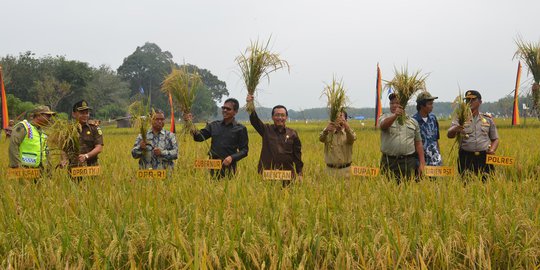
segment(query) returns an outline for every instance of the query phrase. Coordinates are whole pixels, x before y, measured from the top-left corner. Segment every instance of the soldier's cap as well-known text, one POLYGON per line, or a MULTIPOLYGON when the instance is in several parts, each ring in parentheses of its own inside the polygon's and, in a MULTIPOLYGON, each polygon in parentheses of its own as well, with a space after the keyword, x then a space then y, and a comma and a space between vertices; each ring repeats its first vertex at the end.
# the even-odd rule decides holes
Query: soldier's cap
POLYGON ((49 107, 48 106, 40 105, 36 107, 31 111, 31 114, 34 116, 41 114, 45 114, 54 115, 56 114, 56 112, 51 111, 49 107))
POLYGON ((427 101, 438 99, 438 97, 436 97, 432 96, 429 92, 425 91, 424 91, 417 95, 416 103, 417 102, 418 103, 424 100, 429 100, 427 101))
POLYGON ((481 94, 478 91, 474 90, 470 90, 466 91, 465 95, 465 99, 473 99, 478 98, 479 100, 483 99, 481 98, 481 94))
POLYGON ((88 104, 86 100, 81 100, 79 101, 73 105, 73 112, 77 111, 92 110, 92 108, 88 106, 88 104))

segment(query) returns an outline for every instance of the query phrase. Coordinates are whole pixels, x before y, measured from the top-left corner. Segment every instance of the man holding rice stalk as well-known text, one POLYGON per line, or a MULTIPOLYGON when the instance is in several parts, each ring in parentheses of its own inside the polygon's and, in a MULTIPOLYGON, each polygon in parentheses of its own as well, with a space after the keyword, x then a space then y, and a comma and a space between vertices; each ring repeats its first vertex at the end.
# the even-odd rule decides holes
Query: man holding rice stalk
POLYGON ((69 162, 70 167, 87 166, 98 166, 98 155, 102 152, 103 146, 103 138, 102 130, 94 122, 90 120, 90 112, 92 109, 85 100, 81 100, 74 104, 73 107, 72 117, 79 123, 79 152, 78 156, 74 156, 69 162))
POLYGON ((463 176, 466 172, 470 172, 482 175, 482 181, 485 182, 488 174, 494 171, 494 166, 491 164, 486 164, 486 158, 487 154, 494 155, 498 147, 499 142, 497 129, 493 120, 489 115, 480 113, 479 110, 482 100, 481 94, 475 90, 468 90, 465 94, 465 101, 468 106, 463 106, 468 110, 470 107, 470 117, 461 120, 462 124, 459 123, 457 118, 454 119, 447 133, 448 138, 454 138, 459 135, 458 171, 463 176))
POLYGON ((22 167, 31 168, 37 168, 44 169, 43 163, 47 163, 49 166, 48 158, 49 152, 47 142, 47 136, 44 132, 43 129, 51 123, 51 117, 57 113, 50 110, 48 106, 37 106, 31 113, 32 121, 24 120, 16 124, 13 129, 11 134, 9 146, 9 168, 16 168, 22 167))
POLYGON ((143 138, 142 134, 138 135, 131 152, 134 159, 139 159, 139 169, 173 169, 174 165, 173 161, 177 159, 178 153, 178 148, 175 135, 171 132, 163 129, 165 118, 164 112, 158 109, 153 112, 151 119, 151 130, 147 131, 146 138, 146 142, 143 138))
POLYGON ((419 123, 426 165, 431 166, 442 166, 442 159, 438 140, 440 139, 439 124, 436 116, 432 113, 434 101, 437 97, 432 96, 429 92, 425 91, 417 95, 416 104, 417 102, 417 113, 412 116, 419 123))
POLYGON ((395 76, 391 81, 387 81, 387 88, 391 88, 395 90, 389 97, 390 103, 390 114, 383 114, 380 119, 379 127, 381 128, 381 150, 382 154, 381 163, 381 172, 390 176, 394 176, 398 184, 402 181, 415 175, 416 181, 423 170, 425 165, 424 151, 418 122, 413 118, 407 116, 405 112, 405 107, 412 96, 417 92, 421 90, 425 90, 425 81, 428 75, 420 75, 420 71, 409 74, 407 68, 399 70, 395 69, 395 76))
MULTIPOLYGON (((281 105, 275 105, 272 110, 272 116, 273 124, 264 124, 259 118, 255 110, 249 114, 250 122, 255 129, 262 137, 262 145, 260 157, 258 164, 258 171, 260 175, 265 170, 286 170, 290 171, 294 179, 298 175, 300 181, 302 178, 303 163, 301 157, 301 142, 296 131, 290 128, 286 127, 286 123, 288 116, 288 112, 285 106, 281 105)), ((249 103, 253 103, 253 95, 248 94, 246 100, 249 103)), ((283 181, 284 186, 288 185, 291 181, 283 181)))
POLYGON ((324 152, 325 154, 326 172, 330 175, 335 177, 346 178, 350 178, 350 167, 352 163, 352 151, 353 145, 356 139, 356 134, 349 125, 347 121, 347 113, 343 109, 336 121, 328 123, 327 127, 319 134, 319 140, 325 144, 324 152))
POLYGON ((324 152, 325 154, 326 172, 330 175, 335 177, 346 178, 350 178, 350 167, 352 163, 352 152, 353 144, 356 139, 356 134, 350 127, 347 121, 347 114, 344 109, 346 105, 347 99, 342 82, 338 81, 334 77, 332 84, 326 85, 323 93, 328 99, 327 104, 330 117, 330 121, 325 129, 319 134, 319 140, 325 144, 324 152))
MULTIPOLYGON (((201 130, 192 130, 193 139, 198 142, 202 142, 212 137, 210 150, 208 154, 211 159, 218 159, 222 160, 222 170, 210 170, 212 177, 219 179, 225 177, 230 177, 236 174, 237 162, 248 155, 248 139, 247 128, 243 125, 234 119, 239 109, 239 101, 233 98, 228 98, 221 107, 223 119, 209 123, 201 130)), ((185 121, 192 121, 192 113, 184 115, 185 121)))

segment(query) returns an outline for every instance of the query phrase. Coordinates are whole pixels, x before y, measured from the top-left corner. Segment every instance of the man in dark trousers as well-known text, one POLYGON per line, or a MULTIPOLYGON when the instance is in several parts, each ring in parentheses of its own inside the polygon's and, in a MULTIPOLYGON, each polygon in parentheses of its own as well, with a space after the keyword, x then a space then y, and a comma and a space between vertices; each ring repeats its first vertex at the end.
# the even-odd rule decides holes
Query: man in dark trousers
POLYGON ((490 164, 486 164, 486 158, 487 154, 494 155, 497 149, 499 142, 498 132, 494 122, 490 115, 480 113, 479 109, 482 103, 482 98, 480 93, 475 90, 470 90, 465 93, 465 100, 470 106, 472 114, 472 118, 460 126, 457 120, 452 121, 451 127, 448 130, 447 134, 448 138, 455 138, 458 133, 462 133, 458 158, 458 171, 463 176, 466 172, 470 172, 482 175, 482 181, 486 181, 487 175, 494 171, 494 166, 490 164))
MULTIPOLYGON (((239 161, 248 155, 248 139, 247 130, 245 126, 235 120, 235 117, 239 109, 239 101, 233 98, 226 99, 221 108, 223 119, 209 123, 201 130, 193 130, 192 132, 194 141, 201 142, 212 138, 209 154, 209 158, 222 160, 222 170, 210 170, 212 177, 219 179, 225 177, 230 177, 236 174, 238 161, 239 161)), ((183 117, 187 120, 192 120, 192 114, 188 114, 183 117)))
MULTIPOLYGON (((289 170, 294 178, 298 175, 300 181, 302 178, 302 171, 303 167, 301 147, 301 141, 296 131, 290 128, 286 127, 286 123, 288 116, 287 108, 281 105, 277 105, 272 110, 272 116, 273 124, 264 124, 259 118, 255 110, 249 116, 251 124, 262 137, 262 146, 261 153, 258 165, 258 171, 261 175, 264 170, 289 170)), ((253 95, 247 95, 246 102, 252 102, 254 98, 253 95)), ((284 186, 288 185, 291 181, 283 181, 284 186)))

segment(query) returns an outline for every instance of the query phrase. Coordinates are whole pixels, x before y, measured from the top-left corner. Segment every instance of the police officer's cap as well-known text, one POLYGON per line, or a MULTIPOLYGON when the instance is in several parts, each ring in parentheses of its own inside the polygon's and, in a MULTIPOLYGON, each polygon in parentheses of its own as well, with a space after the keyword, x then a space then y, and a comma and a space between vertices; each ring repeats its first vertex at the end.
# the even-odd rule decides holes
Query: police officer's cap
POLYGON ((31 114, 35 116, 41 114, 45 114, 54 115, 57 113, 52 111, 51 111, 49 107, 48 106, 40 105, 36 107, 31 111, 31 114))
POLYGON ((480 100, 482 99, 481 95, 478 91, 474 90, 469 90, 467 91, 466 91, 465 95, 465 99, 474 99, 476 98, 480 100))
POLYGON ((86 100, 81 100, 79 101, 73 105, 73 112, 77 111, 92 110, 92 108, 88 106, 88 104, 86 100))
POLYGON ((437 99, 439 97, 435 97, 433 96, 429 93, 430 92, 424 91, 417 95, 417 97, 416 102, 418 103, 424 100, 428 100, 428 101, 437 99))

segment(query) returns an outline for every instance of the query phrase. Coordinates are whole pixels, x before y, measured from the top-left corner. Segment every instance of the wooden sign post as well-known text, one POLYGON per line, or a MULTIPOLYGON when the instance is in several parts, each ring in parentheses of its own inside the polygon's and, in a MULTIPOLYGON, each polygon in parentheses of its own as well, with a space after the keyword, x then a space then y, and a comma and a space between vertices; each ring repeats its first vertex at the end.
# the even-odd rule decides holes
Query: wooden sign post
POLYGON ((515 159, 511 157, 507 157, 491 155, 488 154, 486 157, 486 164, 500 165, 505 166, 510 166, 514 165, 515 161, 515 159))
POLYGON ((371 177, 379 175, 380 169, 375 167, 367 167, 355 166, 351 166, 351 175, 358 176, 369 176, 371 177))
POLYGON ((431 176, 435 177, 444 176, 454 176, 455 174, 455 168, 450 166, 425 166, 424 169, 423 174, 426 176, 431 176))
POLYGON ((72 177, 83 177, 96 176, 101 175, 101 170, 100 166, 89 166, 87 167, 77 167, 71 168, 71 169, 70 173, 72 177))
POLYGON ((291 180, 292 178, 292 172, 288 170, 264 170, 263 173, 263 179, 266 180, 291 180))
POLYGON ((7 179, 28 179, 26 180, 36 179, 41 177, 41 170, 36 168, 8 168, 7 171, 7 179))
POLYGON ((138 170, 137 173, 137 178, 140 179, 161 179, 159 180, 165 179, 167 175, 167 171, 165 170, 155 170, 150 169, 146 170, 138 170))
POLYGON ((222 168, 222 161, 218 159, 196 159, 194 164, 194 168, 203 169, 216 169, 218 170, 222 168))

